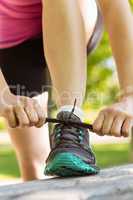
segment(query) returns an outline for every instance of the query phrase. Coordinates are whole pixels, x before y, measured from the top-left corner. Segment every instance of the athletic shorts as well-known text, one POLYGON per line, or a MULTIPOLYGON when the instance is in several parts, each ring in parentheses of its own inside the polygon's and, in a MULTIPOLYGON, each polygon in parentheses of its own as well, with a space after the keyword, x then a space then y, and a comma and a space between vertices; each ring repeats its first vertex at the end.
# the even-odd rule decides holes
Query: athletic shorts
MULTIPOLYGON (((44 54, 42 37, 38 38, 29 40, 24 42, 23 43, 13 47, 4 49, 0 49, 0 66, 6 80, 13 94, 32 97, 42 93, 45 91, 49 91, 50 87, 51 89, 51 84, 50 77, 45 57, 44 54)), ((98 19, 92 36, 87 47, 87 52, 89 55, 96 46, 98 42, 101 38, 103 30, 102 16, 101 15, 99 11, 98 14, 98 19)))

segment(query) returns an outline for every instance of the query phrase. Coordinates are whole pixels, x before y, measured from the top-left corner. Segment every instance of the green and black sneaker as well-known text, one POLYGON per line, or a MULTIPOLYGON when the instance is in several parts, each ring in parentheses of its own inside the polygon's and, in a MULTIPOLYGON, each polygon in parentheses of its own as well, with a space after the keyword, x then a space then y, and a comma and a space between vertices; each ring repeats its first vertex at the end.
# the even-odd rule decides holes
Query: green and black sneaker
POLYGON ((53 132, 51 136, 51 149, 52 149, 48 157, 46 162, 45 175, 55 175, 64 177, 77 176, 91 175, 96 174, 99 172, 99 168, 96 166, 96 162, 94 154, 91 149, 90 145, 89 144, 89 133, 87 129, 74 124, 71 122, 76 122, 81 123, 81 121, 77 116, 72 113, 65 111, 61 112, 57 115, 57 119, 68 123, 59 123, 55 125, 53 132))

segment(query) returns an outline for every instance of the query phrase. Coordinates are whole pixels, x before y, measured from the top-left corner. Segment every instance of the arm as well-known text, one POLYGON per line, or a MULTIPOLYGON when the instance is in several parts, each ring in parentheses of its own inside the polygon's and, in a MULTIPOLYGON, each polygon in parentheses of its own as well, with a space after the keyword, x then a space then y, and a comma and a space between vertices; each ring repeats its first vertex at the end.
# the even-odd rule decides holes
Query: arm
POLYGON ((0 116, 5 117, 8 123, 8 124, 11 128, 22 127, 27 127, 35 125, 35 126, 39 127, 43 125, 45 121, 45 114, 42 110, 42 109, 36 100, 34 99, 22 96, 17 96, 11 93, 10 89, 7 83, 1 70, 0 71, 0 116))
POLYGON ((93 124, 94 131, 100 135, 110 135, 118 137, 122 136, 127 137, 132 130, 133 124, 133 58, 132 54, 133 50, 133 19, 128 0, 99 0, 99 2, 103 15, 106 27, 110 37, 110 41, 117 66, 119 79, 121 88, 124 97, 120 99, 120 101, 108 107, 101 111, 96 119, 93 124))
POLYGON ((6 81, 1 70, 0 71, 0 96, 2 96, 2 95, 5 91, 5 95, 8 95, 10 92, 9 86, 8 86, 6 81))
POLYGON ((112 48, 115 60, 117 65, 120 84, 122 91, 126 93, 129 88, 133 91, 133 40, 133 18, 128 1, 129 0, 123 0, 125 1, 119 0, 115 0, 117 1, 111 0, 99 0, 99 2, 103 15, 106 27, 110 37, 110 41, 112 48))

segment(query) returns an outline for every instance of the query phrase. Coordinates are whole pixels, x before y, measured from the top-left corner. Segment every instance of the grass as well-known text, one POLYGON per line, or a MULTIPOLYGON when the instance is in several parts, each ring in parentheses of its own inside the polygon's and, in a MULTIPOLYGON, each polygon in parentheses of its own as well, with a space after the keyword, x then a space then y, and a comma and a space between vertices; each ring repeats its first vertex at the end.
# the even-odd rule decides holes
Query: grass
POLYGON ((12 148, 10 147, 12 146, 7 145, 3 145, 1 146, 0 147, 0 179, 7 179, 20 177, 20 175, 18 165, 17 163, 15 154, 12 148))
MULTIPOLYGON (((102 168, 110 167, 112 166, 116 166, 124 164, 129 163, 129 145, 127 144, 103 144, 101 145, 95 145, 94 148, 93 148, 96 154, 97 160, 98 165, 102 168)), ((4 146, 0 146, 0 179, 9 179, 21 177, 20 176, 18 165, 16 159, 15 154, 13 150, 8 144, 8 146, 2 145, 4 146)))
POLYGON ((125 164, 130 163, 130 148, 129 144, 103 144, 101 145, 95 145, 94 147, 94 151, 96 154, 97 162, 100 167, 103 168, 111 167, 125 164))

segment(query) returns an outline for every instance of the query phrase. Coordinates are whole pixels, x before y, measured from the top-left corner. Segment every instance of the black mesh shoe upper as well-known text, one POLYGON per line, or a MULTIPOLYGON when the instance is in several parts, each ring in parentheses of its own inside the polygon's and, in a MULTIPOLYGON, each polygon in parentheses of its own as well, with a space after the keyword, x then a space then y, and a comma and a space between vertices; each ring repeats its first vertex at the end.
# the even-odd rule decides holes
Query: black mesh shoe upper
POLYGON ((51 159, 52 159, 53 156, 58 153, 67 152, 72 153, 80 158, 85 162, 92 165, 95 165, 95 158, 94 154, 91 149, 89 143, 89 133, 87 129, 79 126, 80 125, 73 125, 72 121, 73 122, 81 122, 81 121, 77 116, 72 113, 64 111, 62 112, 61 112, 57 115, 57 119, 64 121, 65 122, 60 124, 56 124, 50 137, 51 137, 51 152, 47 160, 47 161, 51 159))

